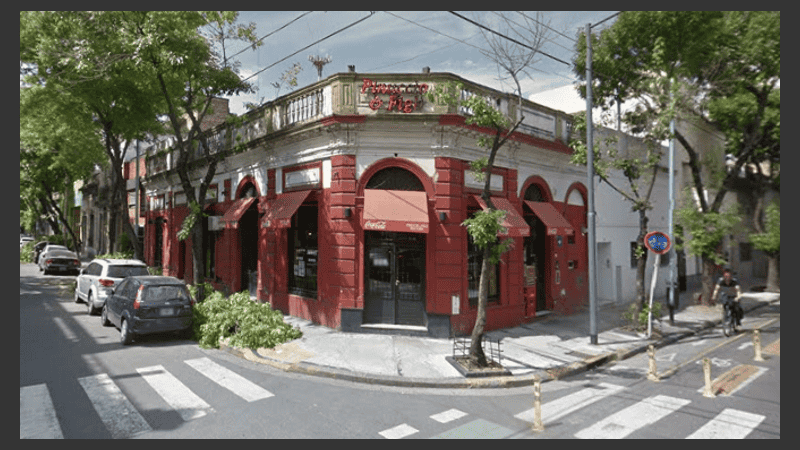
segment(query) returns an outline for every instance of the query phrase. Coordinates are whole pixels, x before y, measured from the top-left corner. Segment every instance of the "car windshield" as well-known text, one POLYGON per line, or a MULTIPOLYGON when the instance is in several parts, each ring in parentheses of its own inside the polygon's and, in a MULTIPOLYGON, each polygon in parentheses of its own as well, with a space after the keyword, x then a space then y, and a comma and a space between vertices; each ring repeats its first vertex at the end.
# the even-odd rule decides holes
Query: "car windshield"
POLYGON ((146 300, 168 300, 173 299, 188 300, 188 295, 185 288, 183 286, 175 285, 165 285, 161 286, 150 286, 146 288, 144 298, 146 300))
POLYGON ((130 276, 148 275, 147 267, 143 266, 108 266, 107 276, 113 278, 124 278, 130 276))

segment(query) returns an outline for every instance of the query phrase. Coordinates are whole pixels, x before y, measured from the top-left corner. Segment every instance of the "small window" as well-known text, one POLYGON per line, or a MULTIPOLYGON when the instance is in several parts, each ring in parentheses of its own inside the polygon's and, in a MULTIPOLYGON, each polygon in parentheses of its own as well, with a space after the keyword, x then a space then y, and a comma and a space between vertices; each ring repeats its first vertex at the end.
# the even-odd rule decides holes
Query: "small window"
POLYGON ((107 276, 113 278, 125 278, 129 276, 148 275, 147 267, 141 266, 109 266, 107 276))
POLYGON ((317 298, 318 238, 317 234, 318 224, 318 210, 316 204, 304 204, 299 207, 292 220, 292 227, 287 230, 288 236, 288 259, 289 263, 288 286, 290 293, 310 298, 317 298))
MULTIPOLYGON (((472 237, 467 232, 468 272, 468 299, 471 307, 477 307, 481 271, 483 259, 483 250, 474 245, 472 237)), ((499 288, 500 276, 500 263, 493 265, 489 264, 489 276, 487 305, 498 304, 500 296, 499 288)))

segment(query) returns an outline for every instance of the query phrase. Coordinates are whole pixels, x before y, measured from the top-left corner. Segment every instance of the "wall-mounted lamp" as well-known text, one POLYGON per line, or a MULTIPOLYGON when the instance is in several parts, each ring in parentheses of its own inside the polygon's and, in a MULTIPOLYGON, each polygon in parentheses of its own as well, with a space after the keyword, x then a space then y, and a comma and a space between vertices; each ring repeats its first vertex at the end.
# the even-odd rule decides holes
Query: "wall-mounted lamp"
POLYGON ((352 212, 351 208, 348 207, 344 209, 344 217, 346 218, 350 218, 352 214, 352 212))
POLYGON ((588 230, 589 229, 585 226, 582 226, 580 232, 581 230, 581 234, 585 236, 587 234, 588 230))
POLYGON ((445 222, 447 217, 446 212, 440 212, 438 213, 440 222, 445 222))

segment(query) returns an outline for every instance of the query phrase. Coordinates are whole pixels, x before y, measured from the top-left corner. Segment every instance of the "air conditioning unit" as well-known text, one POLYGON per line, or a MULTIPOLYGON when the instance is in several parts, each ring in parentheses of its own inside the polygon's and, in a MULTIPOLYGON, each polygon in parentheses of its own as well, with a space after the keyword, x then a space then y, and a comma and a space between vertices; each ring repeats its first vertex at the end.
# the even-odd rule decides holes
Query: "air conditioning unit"
POLYGON ((223 220, 222 221, 222 216, 208 216, 208 230, 212 231, 216 231, 223 230, 225 224, 223 220))

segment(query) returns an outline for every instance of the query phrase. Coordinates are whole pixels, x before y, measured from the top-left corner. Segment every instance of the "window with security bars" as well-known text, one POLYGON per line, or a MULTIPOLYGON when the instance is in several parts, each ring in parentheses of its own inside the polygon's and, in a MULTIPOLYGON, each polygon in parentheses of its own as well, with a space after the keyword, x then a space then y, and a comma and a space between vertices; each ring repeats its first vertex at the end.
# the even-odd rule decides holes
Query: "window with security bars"
POLYGON ((316 204, 304 204, 299 207, 292 220, 291 227, 287 230, 288 236, 288 259, 289 263, 288 284, 288 291, 293 294, 311 298, 317 298, 318 252, 318 209, 316 204))

